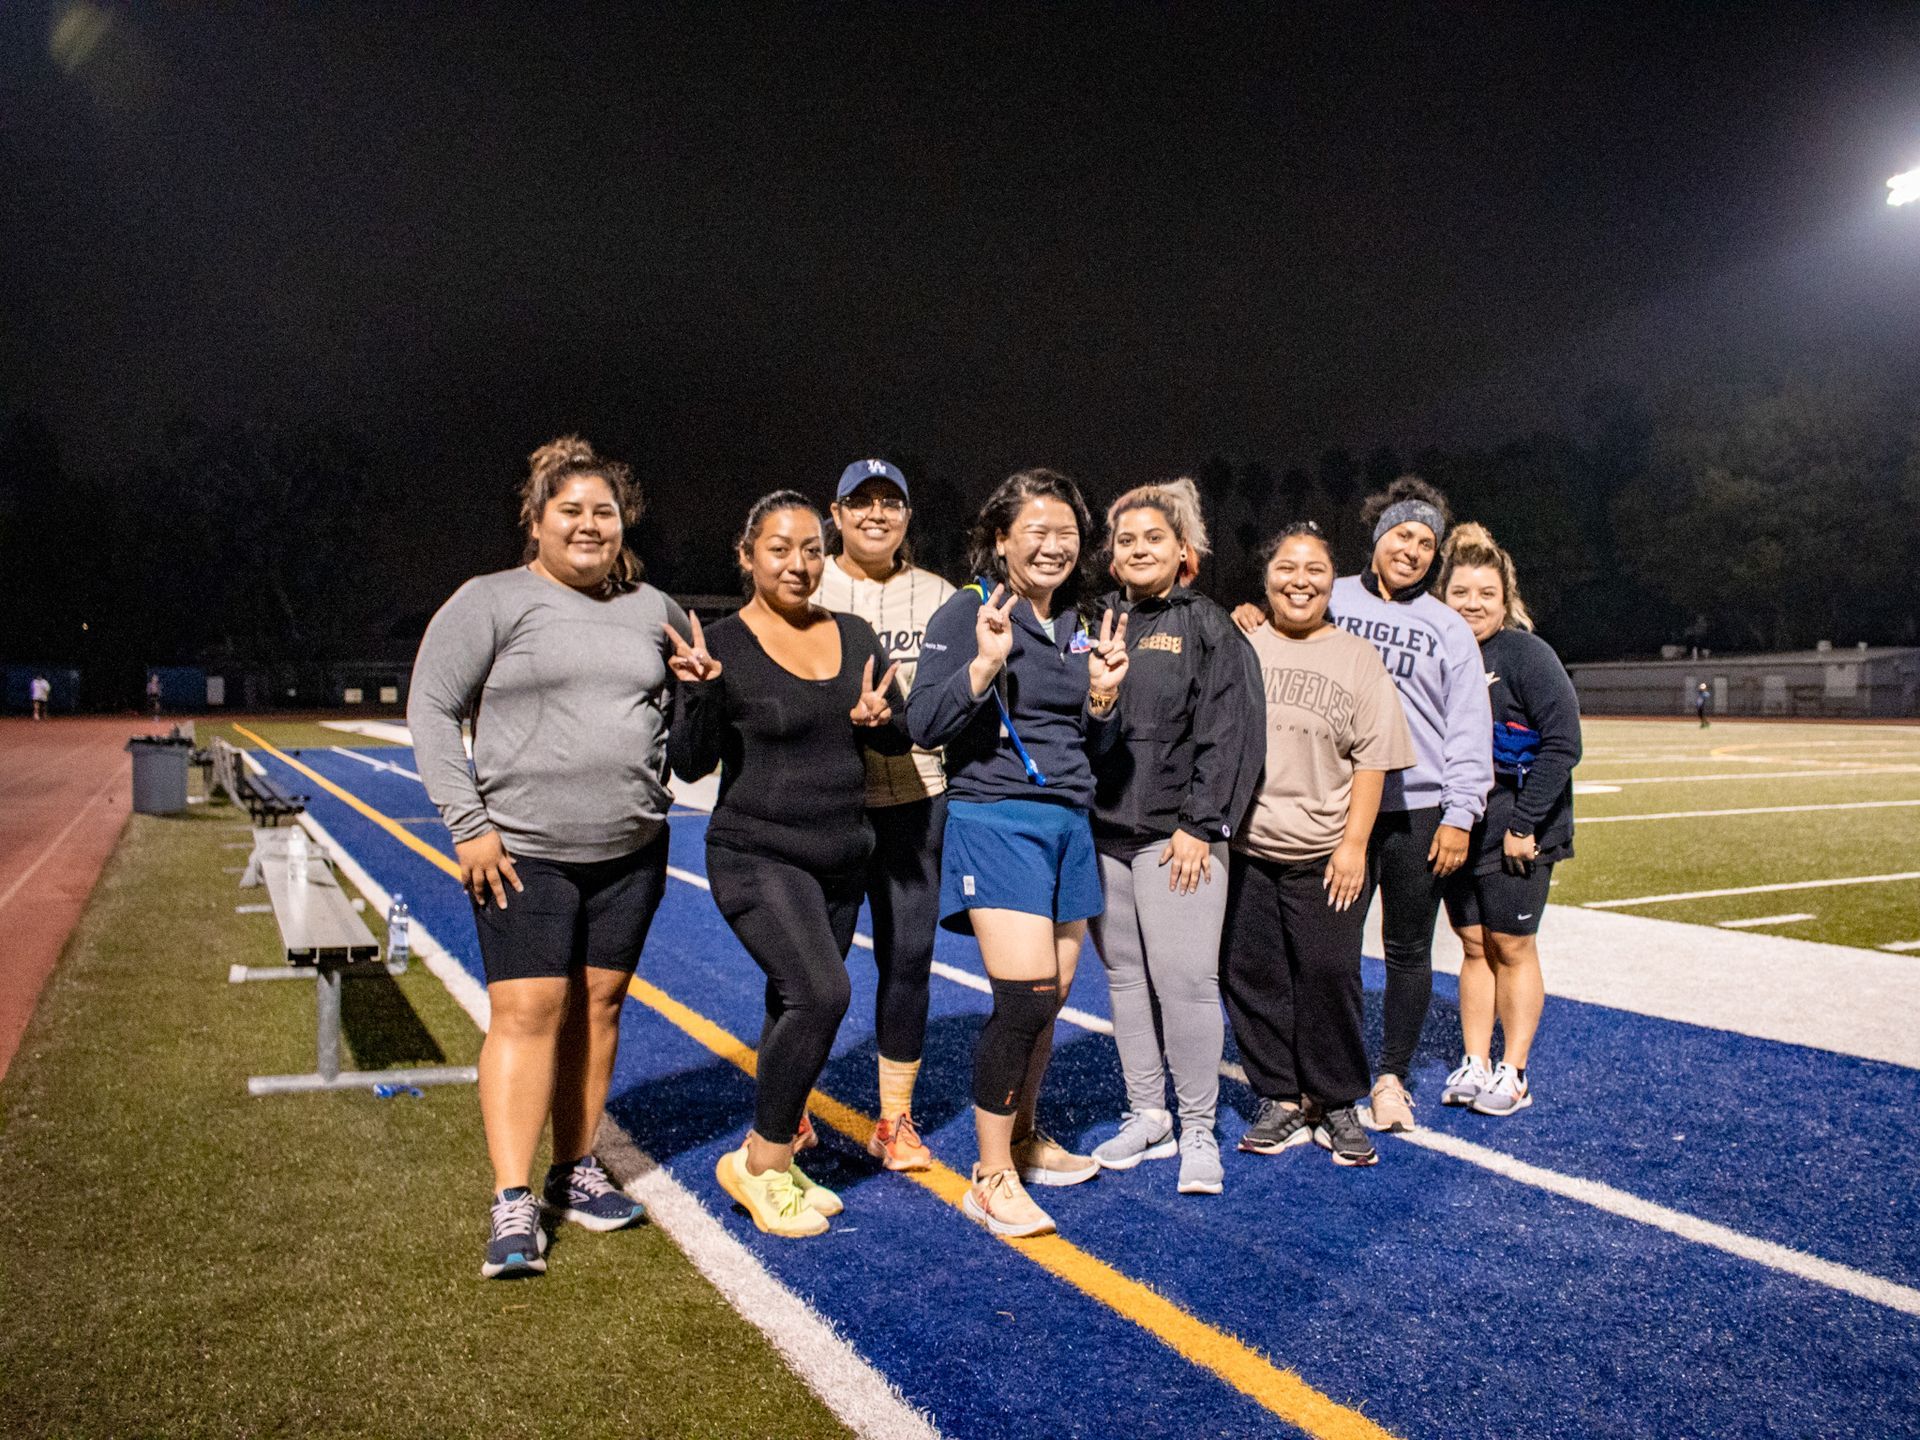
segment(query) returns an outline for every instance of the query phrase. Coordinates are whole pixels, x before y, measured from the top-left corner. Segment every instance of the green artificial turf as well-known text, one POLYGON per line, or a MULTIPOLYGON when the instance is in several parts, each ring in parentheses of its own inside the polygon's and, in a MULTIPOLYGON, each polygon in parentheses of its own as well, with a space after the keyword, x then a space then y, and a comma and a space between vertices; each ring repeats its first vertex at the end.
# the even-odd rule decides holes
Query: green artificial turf
MULTIPOLYGON (((0 1094, 0 1229, 0 1426, 11 1436, 455 1436, 459 1435, 810 1436, 847 1432, 652 1225, 606 1236, 561 1229, 546 1278, 513 1283, 481 1281, 488 1173, 473 1089, 452 1086, 385 1102, 365 1093, 249 1098, 247 1075, 312 1069, 313 991, 306 981, 229 985, 228 965, 275 963, 273 919, 233 913, 265 893, 235 889, 247 832, 226 806, 198 807, 177 818, 134 817, 47 989, 0 1094)), ((419 968, 400 980, 348 980, 344 997, 349 1042, 360 1065, 473 1061, 479 1036, 436 981, 419 968)))
MULTIPOLYGON (((1584 726, 1587 757, 1574 776, 1583 785, 1618 785, 1618 791, 1576 796, 1576 858, 1555 871, 1554 902, 1568 904, 1920 870, 1920 804, 1587 823, 1603 817, 1920 800, 1920 726, 1717 722, 1704 730, 1692 724, 1589 719, 1584 726)), ((1804 912, 1813 918, 1759 928, 1757 932, 1863 947, 1920 939, 1920 880, 1824 887, 1622 907, 1617 912, 1708 925, 1730 920, 1804 912)))

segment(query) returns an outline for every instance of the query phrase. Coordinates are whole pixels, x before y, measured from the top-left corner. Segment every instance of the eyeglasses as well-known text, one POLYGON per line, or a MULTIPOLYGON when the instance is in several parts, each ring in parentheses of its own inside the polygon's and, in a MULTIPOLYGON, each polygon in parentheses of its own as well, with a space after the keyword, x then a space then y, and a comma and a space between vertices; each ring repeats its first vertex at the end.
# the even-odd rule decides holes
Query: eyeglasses
POLYGON ((856 495, 839 500, 839 507, 852 515, 864 515, 877 508, 887 516, 902 516, 908 508, 905 498, 897 495, 887 495, 860 497, 856 495))

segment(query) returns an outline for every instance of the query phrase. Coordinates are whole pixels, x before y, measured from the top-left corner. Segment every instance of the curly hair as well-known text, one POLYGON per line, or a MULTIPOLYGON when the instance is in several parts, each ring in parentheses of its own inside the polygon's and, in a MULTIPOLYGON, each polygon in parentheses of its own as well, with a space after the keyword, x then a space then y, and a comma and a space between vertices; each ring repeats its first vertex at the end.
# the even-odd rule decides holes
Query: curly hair
MULTIPOLYGON (((538 448, 529 457, 529 474, 521 487, 520 524, 528 536, 522 562, 536 558, 539 545, 534 533, 552 499, 569 481, 581 477, 599 478, 608 486, 622 521, 623 532, 631 528, 644 512, 644 499, 627 465, 598 456, 589 442, 577 435, 564 435, 538 448)), ((624 540, 606 584, 615 593, 630 591, 640 583, 644 572, 640 559, 624 540)))
POLYGON ((1510 554, 1496 542, 1486 527, 1476 522, 1465 522, 1451 529, 1442 548, 1437 591, 1443 598, 1453 572, 1458 567, 1482 567, 1494 569, 1501 577, 1505 624, 1526 631, 1534 630, 1534 622, 1519 592, 1516 569, 1510 554))
POLYGON ((1106 518, 1108 537, 1104 552, 1108 561, 1112 560, 1112 537, 1121 516, 1132 511, 1151 508, 1159 511, 1188 553, 1181 563, 1178 580, 1189 585, 1197 577, 1201 561, 1211 553, 1201 502, 1195 482, 1186 476, 1174 480, 1140 486, 1123 493, 1108 507, 1106 518))
POLYGON ((974 576, 1004 584, 1009 577, 1004 559, 996 553, 996 543, 1008 533, 1030 500, 1049 497, 1065 504, 1073 511, 1081 539, 1078 561, 1053 595, 1056 609, 1078 608, 1090 588, 1088 561, 1092 550, 1093 519, 1079 488, 1072 479, 1052 469, 1036 468, 1014 473, 988 496, 971 527, 967 554, 969 570, 974 576))

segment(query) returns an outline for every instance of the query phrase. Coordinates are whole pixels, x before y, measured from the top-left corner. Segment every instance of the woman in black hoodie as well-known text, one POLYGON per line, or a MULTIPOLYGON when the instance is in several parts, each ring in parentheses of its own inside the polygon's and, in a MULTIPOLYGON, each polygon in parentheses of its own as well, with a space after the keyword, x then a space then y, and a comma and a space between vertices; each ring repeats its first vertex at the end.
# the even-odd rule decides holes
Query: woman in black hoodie
POLYGON ((1118 743, 1095 760, 1094 833, 1107 906, 1090 926, 1107 974, 1129 1105, 1118 1132, 1092 1152, 1105 1168, 1129 1170, 1144 1160, 1180 1156, 1179 1191, 1219 1194, 1223 1177, 1214 1125, 1224 1035, 1219 996, 1219 943, 1226 902, 1226 844, 1256 789, 1264 753, 1264 708, 1253 651, 1220 607, 1188 588, 1208 547, 1198 497, 1190 480, 1130 490, 1110 507, 1111 572, 1122 588, 1104 601, 1109 612, 1126 616, 1132 690, 1118 743), (1180 1120, 1177 1146, 1165 1092, 1170 1069, 1180 1120))

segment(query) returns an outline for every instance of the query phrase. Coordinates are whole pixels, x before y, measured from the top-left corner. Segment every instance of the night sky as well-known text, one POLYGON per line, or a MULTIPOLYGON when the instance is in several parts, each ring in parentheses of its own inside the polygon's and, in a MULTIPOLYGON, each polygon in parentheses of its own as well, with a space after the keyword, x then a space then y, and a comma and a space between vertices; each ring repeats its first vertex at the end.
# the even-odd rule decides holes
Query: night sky
POLYGON ((498 560, 503 494, 535 443, 573 428, 639 467, 659 524, 711 542, 712 511, 782 482, 822 494, 849 457, 908 454, 976 489, 1025 463, 1059 464, 1099 492, 1194 465, 1208 454, 1307 463, 1324 446, 1486 441, 1565 418, 1599 379, 1686 384, 1790 350, 1920 347, 1920 215, 1884 206, 1885 177, 1920 162, 1920 6, 1287 5, 1251 8, 826 6, 565 9, 330 4, 302 6, 8 4, 0 18, 1 403, 45 417, 72 466, 106 474, 153 450, 175 417, 353 427, 372 439, 385 483, 402 486, 432 587, 498 560))

